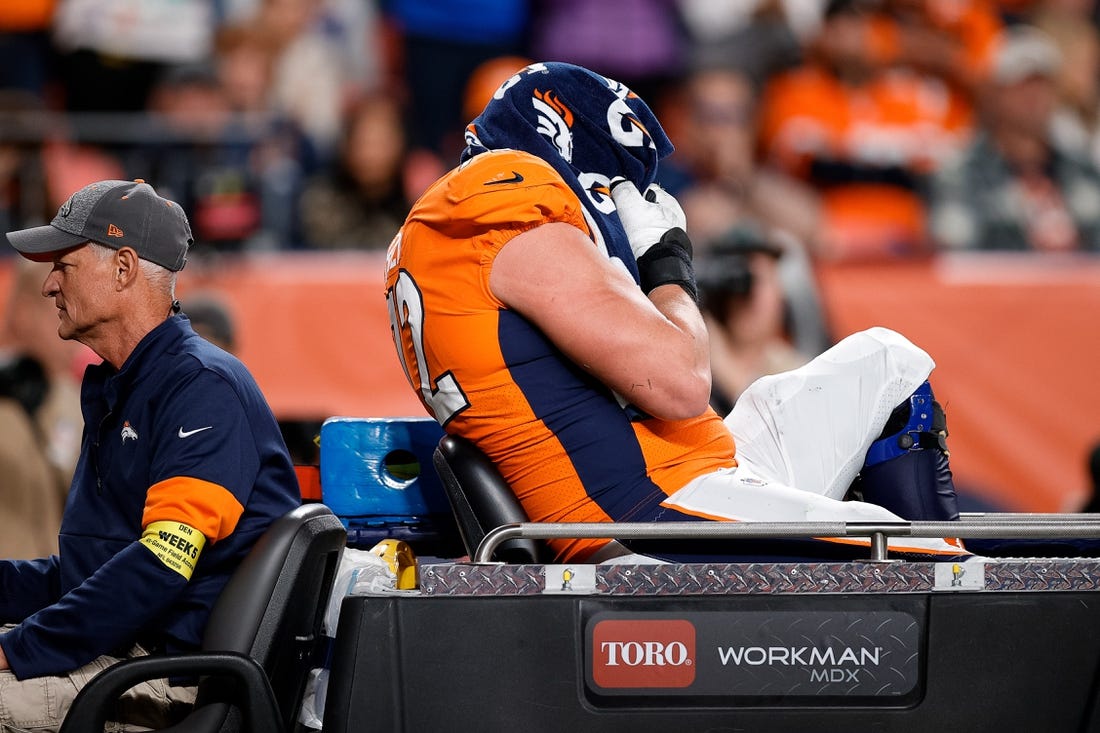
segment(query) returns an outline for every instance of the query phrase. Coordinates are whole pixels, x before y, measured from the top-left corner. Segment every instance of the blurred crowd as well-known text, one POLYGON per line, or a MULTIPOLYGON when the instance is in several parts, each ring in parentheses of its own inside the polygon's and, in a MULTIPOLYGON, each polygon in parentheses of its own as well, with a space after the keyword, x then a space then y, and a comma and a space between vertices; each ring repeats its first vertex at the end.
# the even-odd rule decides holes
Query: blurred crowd
POLYGON ((743 222, 812 258, 920 257, 942 249, 1089 250, 1100 248, 1100 12, 1093 0, 570 0, 17 0, 0 6, 0 223, 9 229, 43 223, 71 191, 95 177, 144 178, 185 205, 193 220, 198 251, 383 249, 419 193, 458 159, 464 128, 498 84, 529 60, 569 60, 625 82, 653 105, 678 149, 661 173, 661 183, 684 201, 696 241, 715 241, 743 222))
MULTIPOLYGON (((946 250, 1100 251, 1100 0, 262 0, 8 0, 0 3, 0 225, 5 231, 47 223, 69 194, 92 180, 143 178, 187 208, 196 239, 192 259, 264 251, 384 250, 419 194, 459 159, 463 129, 503 81, 532 60, 572 61, 625 83, 651 104, 676 147, 658 178, 684 205, 696 250, 703 308, 712 332, 715 407, 724 411, 757 376, 797 366, 830 345, 812 276, 815 261, 933 257, 946 250)), ((36 418, 24 427, 50 444, 39 479, 65 484, 77 416, 40 410, 46 396, 0 394, 36 418)), ((27 366, 16 357, 32 353, 42 369, 38 381, 71 384, 81 354, 39 354, 31 336, 19 342, 19 288, 7 310, 6 343, 0 370, 22 385, 27 366)), ((27 453, 13 447, 12 465, 27 453)))
MULTIPOLYGON (((778 274, 788 341, 809 354, 827 345, 814 320, 816 298, 808 272, 816 260, 923 257, 945 250, 1095 251, 1100 246, 1100 6, 1095 0, 365 0, 17 0, 0 4, 0 225, 8 229, 44 224, 74 189, 99 178, 145 178, 188 210, 196 237, 195 260, 207 253, 301 250, 384 250, 420 192, 458 161, 463 130, 500 83, 532 59, 572 61, 627 83, 653 106, 677 148, 660 170, 660 182, 683 202, 697 249, 724 253, 704 260, 709 287, 743 290, 724 305, 745 310, 765 260, 778 274)), ((743 329, 727 327, 723 339, 744 340, 743 329)), ((745 321, 708 311, 718 325, 745 321)))

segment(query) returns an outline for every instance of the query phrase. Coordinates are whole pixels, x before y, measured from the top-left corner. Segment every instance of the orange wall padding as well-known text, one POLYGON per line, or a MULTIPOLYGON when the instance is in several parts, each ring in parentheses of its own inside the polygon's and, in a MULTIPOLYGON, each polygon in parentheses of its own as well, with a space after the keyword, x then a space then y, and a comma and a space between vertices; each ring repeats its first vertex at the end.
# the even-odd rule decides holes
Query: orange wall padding
POLYGON ((877 324, 895 329, 929 352, 938 364, 932 377, 934 391, 947 413, 952 467, 959 486, 1001 507, 1017 511, 1075 511, 1091 493, 1087 470, 1087 453, 1100 436, 1100 332, 1095 323, 1100 310, 1100 258, 1035 254, 1007 255, 984 253, 949 255, 920 263, 839 264, 819 267, 818 275, 835 337, 877 324))
MULTIPOLYGON (((932 379, 936 395, 947 411, 952 466, 960 487, 992 504, 1012 511, 1072 511, 1082 504, 1090 490, 1086 469, 1086 453, 1100 437, 1100 334, 1100 258, 1035 255, 958 255, 917 262, 818 265, 817 275, 832 335, 839 337, 874 324, 894 328, 928 351, 938 363, 932 379)), ((283 418, 320 419, 331 416, 421 416, 426 415, 406 382, 392 345, 383 289, 384 254, 378 253, 329 253, 265 255, 192 261, 180 275, 179 295, 213 291, 224 299, 236 320, 242 360, 250 367, 277 414, 283 418)), ((0 259, 0 297, 7 294, 11 261, 0 259)))
POLYGON ((292 254, 260 256, 185 269, 180 279, 180 298, 185 302, 189 293, 214 291, 229 303, 239 334, 238 356, 250 367, 278 416, 297 419, 337 416, 422 416, 427 415, 406 382, 392 342, 383 288, 384 254, 292 254))

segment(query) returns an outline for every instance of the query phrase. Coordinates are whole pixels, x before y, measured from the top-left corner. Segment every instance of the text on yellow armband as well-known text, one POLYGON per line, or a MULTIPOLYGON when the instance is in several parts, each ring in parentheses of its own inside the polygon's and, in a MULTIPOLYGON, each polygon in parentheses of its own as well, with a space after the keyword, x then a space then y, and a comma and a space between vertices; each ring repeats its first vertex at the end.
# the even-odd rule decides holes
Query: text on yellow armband
POLYGON ((166 566, 189 580, 192 575, 199 556, 206 541, 205 536, 198 530, 188 525, 170 521, 151 522, 145 529, 140 542, 152 551, 157 558, 166 566))

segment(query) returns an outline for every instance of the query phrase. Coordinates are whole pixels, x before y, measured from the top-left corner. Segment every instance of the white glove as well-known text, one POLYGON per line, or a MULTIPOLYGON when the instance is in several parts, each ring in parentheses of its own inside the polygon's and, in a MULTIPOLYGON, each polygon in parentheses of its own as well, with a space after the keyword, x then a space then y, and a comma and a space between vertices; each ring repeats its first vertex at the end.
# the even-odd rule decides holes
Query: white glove
POLYGON ((676 228, 686 231, 686 216, 676 199, 656 184, 651 184, 646 190, 644 197, 633 183, 622 177, 616 177, 610 181, 611 196, 616 206, 620 220, 626 233, 635 259, 639 258, 654 245, 670 230, 676 228))

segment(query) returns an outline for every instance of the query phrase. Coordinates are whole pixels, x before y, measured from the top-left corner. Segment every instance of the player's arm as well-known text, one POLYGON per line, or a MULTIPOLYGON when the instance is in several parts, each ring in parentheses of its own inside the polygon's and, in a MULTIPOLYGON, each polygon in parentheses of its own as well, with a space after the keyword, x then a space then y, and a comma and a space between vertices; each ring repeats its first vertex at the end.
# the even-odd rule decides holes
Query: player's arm
POLYGON ((696 416, 706 409, 710 391, 709 351, 705 326, 694 299, 679 284, 659 284, 646 296, 619 261, 606 258, 584 232, 566 223, 547 223, 523 233, 510 240, 497 255, 488 281, 495 296, 538 326, 562 352, 632 404, 651 415, 665 419, 682 419, 696 416))

